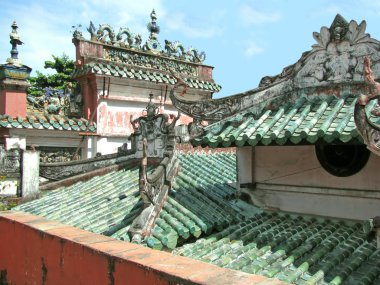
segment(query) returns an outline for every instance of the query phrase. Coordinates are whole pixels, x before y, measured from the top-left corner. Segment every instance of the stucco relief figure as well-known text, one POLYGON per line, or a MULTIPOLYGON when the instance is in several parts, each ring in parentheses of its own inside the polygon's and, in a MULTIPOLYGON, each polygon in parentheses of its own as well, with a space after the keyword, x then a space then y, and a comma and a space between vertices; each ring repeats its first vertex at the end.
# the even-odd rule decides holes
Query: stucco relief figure
POLYGON ((298 73, 295 80, 302 86, 309 86, 324 81, 341 82, 345 80, 353 78, 353 72, 357 64, 357 60, 354 54, 354 48, 352 47, 347 35, 349 30, 349 24, 338 14, 330 28, 322 27, 320 33, 314 33, 313 35, 317 42, 310 54, 305 59, 305 65, 298 73))
POLYGON ((309 52, 304 54, 296 65, 295 70, 296 74, 295 79, 296 86, 301 88, 326 83, 339 83, 351 80, 362 81, 362 57, 369 54, 375 62, 374 68, 377 75, 380 68, 379 59, 380 61, 380 54, 378 53, 379 43, 377 40, 371 38, 369 34, 365 33, 366 26, 366 22, 363 21, 358 25, 354 20, 349 23, 341 16, 337 15, 330 28, 322 27, 319 33, 314 32, 313 36, 317 43, 313 45, 313 49, 309 52))
POLYGON ((329 76, 327 80, 337 81, 352 78, 352 74, 349 72, 351 68, 355 67, 357 63, 355 57, 351 58, 350 54, 351 50, 350 44, 346 38, 347 30, 348 30, 347 26, 343 23, 338 22, 335 27, 331 28, 331 40, 327 47, 326 53, 327 59, 326 66, 329 76))

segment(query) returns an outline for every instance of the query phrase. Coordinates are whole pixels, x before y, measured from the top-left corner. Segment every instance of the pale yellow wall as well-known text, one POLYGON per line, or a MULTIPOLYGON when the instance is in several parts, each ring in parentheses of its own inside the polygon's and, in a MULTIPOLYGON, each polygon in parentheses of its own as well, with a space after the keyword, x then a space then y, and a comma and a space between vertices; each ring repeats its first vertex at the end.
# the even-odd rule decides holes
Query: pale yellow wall
POLYGON ((316 156, 314 146, 272 146, 268 147, 264 146, 260 146, 254 148, 254 153, 252 157, 253 161, 253 178, 255 182, 264 183, 304 186, 352 189, 380 190, 380 157, 371 154, 368 162, 364 168, 356 174, 348 177, 337 177, 330 174, 322 168, 316 156))
POLYGON ((314 146, 285 146, 281 147, 269 146, 260 146, 252 148, 246 147, 237 149, 238 176, 241 187, 241 192, 248 194, 252 203, 261 208, 322 216, 359 220, 364 220, 380 215, 380 157, 371 154, 368 162, 364 168, 356 174, 349 177, 337 177, 330 174, 322 168, 316 156, 314 146))

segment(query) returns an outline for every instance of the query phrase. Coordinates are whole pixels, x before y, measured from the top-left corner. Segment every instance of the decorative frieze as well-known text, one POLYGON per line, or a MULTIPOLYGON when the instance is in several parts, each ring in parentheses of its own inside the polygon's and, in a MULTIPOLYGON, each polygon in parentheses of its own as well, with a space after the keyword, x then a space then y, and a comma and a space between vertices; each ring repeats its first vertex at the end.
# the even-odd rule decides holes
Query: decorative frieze
POLYGON ((139 66, 146 68, 151 68, 166 71, 174 70, 177 73, 183 74, 189 76, 198 77, 197 68, 192 64, 188 64, 184 62, 174 61, 169 58, 165 57, 159 57, 144 53, 135 53, 131 51, 122 50, 109 47, 105 47, 104 52, 104 59, 122 63, 130 65, 134 65, 139 66))

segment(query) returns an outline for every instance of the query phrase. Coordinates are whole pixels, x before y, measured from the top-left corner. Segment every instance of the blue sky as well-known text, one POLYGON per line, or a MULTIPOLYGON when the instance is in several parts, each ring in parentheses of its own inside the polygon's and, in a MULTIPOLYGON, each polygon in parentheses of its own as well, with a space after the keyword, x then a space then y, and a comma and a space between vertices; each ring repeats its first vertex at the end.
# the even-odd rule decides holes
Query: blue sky
POLYGON ((192 46, 207 53, 205 64, 214 66, 214 80, 224 88, 215 97, 228 96, 255 88, 263 76, 278 74, 286 66, 296 62, 304 51, 310 50, 315 41, 312 36, 313 31, 319 32, 322 26, 330 26, 336 14, 340 13, 347 21, 353 19, 359 22, 366 20, 368 33, 380 41, 380 0, 272 0, 260 1, 221 0, 217 1, 181 0, 108 0, 64 0, 60 1, 48 0, 15 0, 0 2, 0 59, 3 63, 9 56, 10 47, 9 40, 10 25, 15 19, 19 26, 19 33, 25 44, 19 48, 21 61, 35 70, 43 71, 44 61, 51 59, 51 54, 58 55, 65 53, 74 59, 75 51, 72 42, 72 27, 81 23, 85 37, 89 38, 86 28, 91 19, 96 26, 107 22, 117 30, 121 27, 127 27, 135 33, 141 33, 144 42, 149 34, 146 28, 152 8, 156 10, 161 31, 159 36, 162 46, 165 39, 172 41, 180 40, 186 48, 192 46))

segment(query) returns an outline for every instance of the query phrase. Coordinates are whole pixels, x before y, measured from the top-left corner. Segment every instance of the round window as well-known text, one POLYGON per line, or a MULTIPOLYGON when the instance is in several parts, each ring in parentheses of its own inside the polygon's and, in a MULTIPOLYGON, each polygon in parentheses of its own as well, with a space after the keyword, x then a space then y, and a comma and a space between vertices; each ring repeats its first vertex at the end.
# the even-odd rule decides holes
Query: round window
POLYGON ((320 144, 315 146, 316 154, 319 161, 321 165, 326 171, 335 176, 341 177, 345 177, 353 175, 360 171, 366 164, 369 158, 370 154, 369 150, 367 149, 365 145, 326 145, 320 144))

